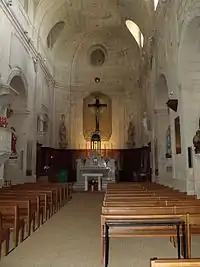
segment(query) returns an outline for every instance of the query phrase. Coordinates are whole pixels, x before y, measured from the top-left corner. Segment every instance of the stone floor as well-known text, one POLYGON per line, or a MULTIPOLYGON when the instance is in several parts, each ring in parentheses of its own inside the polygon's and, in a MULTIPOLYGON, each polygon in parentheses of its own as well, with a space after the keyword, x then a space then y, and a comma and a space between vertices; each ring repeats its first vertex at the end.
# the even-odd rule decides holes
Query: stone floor
MULTIPOLYGON (((38 230, 34 233, 7 257, 3 258, 0 264, 1 267, 77 267, 100 267, 100 216, 101 204, 103 195, 96 193, 76 193, 70 203, 63 208, 38 230)), ((170 243, 168 238, 135 238, 119 239, 111 239, 110 262, 109 267, 122 267, 134 266, 149 267, 149 259, 153 257, 176 257, 176 251, 170 243)), ((196 237, 193 243, 193 252, 196 257, 200 255, 199 249, 200 239, 196 237)))

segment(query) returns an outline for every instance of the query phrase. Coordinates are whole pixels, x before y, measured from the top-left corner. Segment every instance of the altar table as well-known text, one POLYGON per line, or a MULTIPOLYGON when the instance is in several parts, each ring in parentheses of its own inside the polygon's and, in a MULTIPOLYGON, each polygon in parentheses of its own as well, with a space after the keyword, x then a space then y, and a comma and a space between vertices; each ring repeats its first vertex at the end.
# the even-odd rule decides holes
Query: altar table
POLYGON ((85 180, 85 191, 88 191, 88 181, 89 177, 96 178, 98 179, 98 191, 101 191, 102 189, 101 182, 103 175, 103 173, 83 173, 82 176, 84 176, 85 180))

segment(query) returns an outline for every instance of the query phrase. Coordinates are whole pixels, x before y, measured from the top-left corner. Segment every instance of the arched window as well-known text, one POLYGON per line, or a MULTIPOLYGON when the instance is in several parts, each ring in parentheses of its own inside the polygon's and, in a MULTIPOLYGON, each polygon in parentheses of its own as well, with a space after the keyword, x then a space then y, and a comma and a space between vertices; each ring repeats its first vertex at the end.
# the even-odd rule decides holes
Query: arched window
POLYGON ((143 47, 144 43, 144 37, 140 29, 137 24, 136 24, 131 20, 126 20, 126 25, 128 29, 135 39, 138 44, 139 47, 143 47))
POLYGON ((57 22, 52 28, 49 32, 49 33, 47 37, 47 47, 50 49, 52 49, 61 33, 65 25, 65 22, 61 21, 59 22, 57 22))
POLYGON ((156 10, 158 5, 159 0, 154 0, 154 10, 156 10))

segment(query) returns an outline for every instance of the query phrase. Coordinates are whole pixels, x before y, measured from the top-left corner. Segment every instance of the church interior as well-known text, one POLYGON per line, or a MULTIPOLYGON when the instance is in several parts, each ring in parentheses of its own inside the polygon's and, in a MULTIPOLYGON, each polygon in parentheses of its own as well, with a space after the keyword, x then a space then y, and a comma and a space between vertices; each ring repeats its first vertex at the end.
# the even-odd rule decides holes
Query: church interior
POLYGON ((200 107, 200 52, 200 0, 41 0, 0 0, 0 185, 0 263, 2 267, 12 267, 39 266, 43 267, 58 266, 116 267, 120 266, 155 267, 187 267, 200 266, 200 107))

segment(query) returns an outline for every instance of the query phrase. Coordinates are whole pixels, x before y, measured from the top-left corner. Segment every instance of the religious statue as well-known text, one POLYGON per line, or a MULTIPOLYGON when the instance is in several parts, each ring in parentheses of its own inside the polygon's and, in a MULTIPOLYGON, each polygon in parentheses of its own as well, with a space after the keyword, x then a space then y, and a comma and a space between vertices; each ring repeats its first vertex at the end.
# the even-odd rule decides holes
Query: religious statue
POLYGON ((67 141, 67 130, 65 124, 65 116, 63 113, 61 116, 61 123, 59 129, 59 147, 62 149, 66 149, 68 144, 67 141))
POLYGON ((195 153, 198 154, 200 154, 200 117, 199 120, 199 128, 196 132, 195 136, 193 138, 193 144, 195 149, 195 153))
POLYGON ((166 140, 166 158, 171 158, 172 157, 172 153, 171 140, 171 131, 170 126, 168 126, 166 140))
POLYGON ((16 131, 14 127, 11 127, 12 134, 11 145, 11 152, 12 150, 10 158, 17 158, 17 153, 16 146, 17 140, 16 131))
POLYGON ((148 145, 150 138, 150 121, 147 116, 147 114, 148 113, 144 112, 142 121, 143 131, 143 141, 145 146, 149 146, 148 145))
POLYGON ((149 129, 148 128, 148 120, 146 112, 144 112, 143 117, 143 122, 142 120, 144 130, 147 135, 149 129))
POLYGON ((128 129, 128 134, 127 147, 129 148, 133 148, 135 145, 135 139, 134 141, 135 137, 135 127, 133 123, 132 116, 130 116, 130 119, 128 129))
POLYGON ((44 131, 44 118, 43 114, 39 114, 37 118, 37 130, 38 132, 43 133, 44 131))
POLYGON ((41 113, 38 115, 37 122, 37 131, 40 133, 46 133, 48 130, 48 123, 49 119, 47 114, 45 113, 41 113))
POLYGON ((14 112, 10 105, 9 106, 6 111, 6 114, 7 118, 13 117, 11 116, 15 113, 14 112))
POLYGON ((200 128, 198 131, 197 129, 195 136, 193 138, 193 144, 195 148, 195 152, 196 154, 200 154, 200 128))

